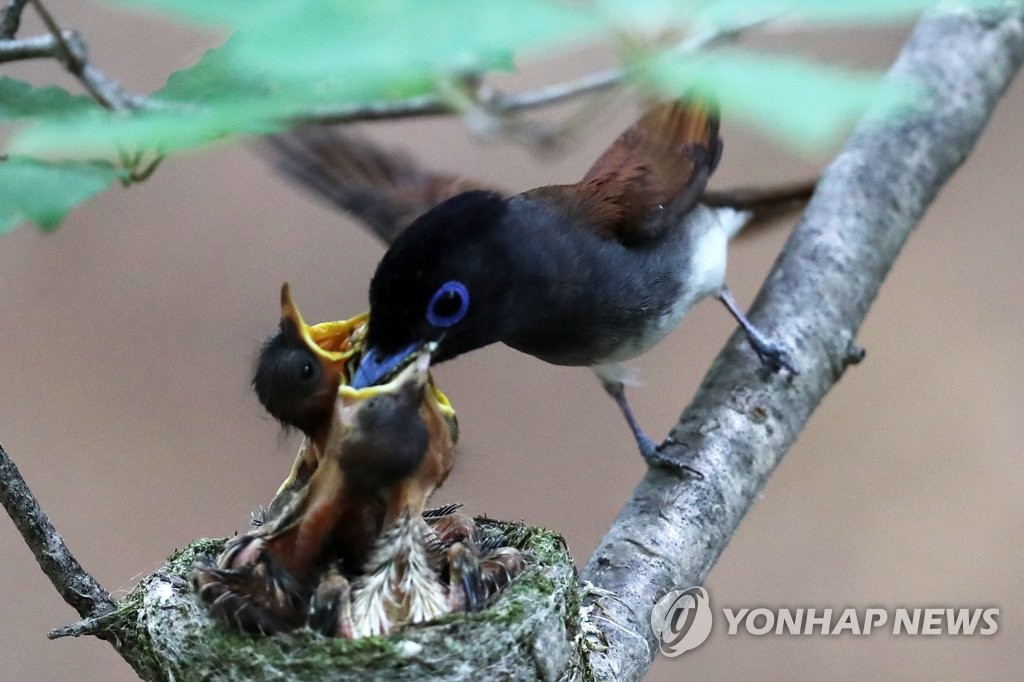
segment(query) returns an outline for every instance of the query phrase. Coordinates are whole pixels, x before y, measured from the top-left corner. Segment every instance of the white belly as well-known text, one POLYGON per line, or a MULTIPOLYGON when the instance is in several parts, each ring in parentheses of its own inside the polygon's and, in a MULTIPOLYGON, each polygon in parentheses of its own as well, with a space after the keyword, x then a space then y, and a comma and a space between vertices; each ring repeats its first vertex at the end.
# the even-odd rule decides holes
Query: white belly
POLYGON ((712 209, 699 205, 687 217, 692 236, 687 250, 680 265, 680 271, 684 279, 683 294, 668 311, 647 328, 644 334, 625 343, 603 362, 611 363, 620 362, 641 355, 658 343, 678 325, 689 310, 700 300, 710 295, 718 295, 725 283, 728 241, 749 220, 749 214, 728 209, 712 209))

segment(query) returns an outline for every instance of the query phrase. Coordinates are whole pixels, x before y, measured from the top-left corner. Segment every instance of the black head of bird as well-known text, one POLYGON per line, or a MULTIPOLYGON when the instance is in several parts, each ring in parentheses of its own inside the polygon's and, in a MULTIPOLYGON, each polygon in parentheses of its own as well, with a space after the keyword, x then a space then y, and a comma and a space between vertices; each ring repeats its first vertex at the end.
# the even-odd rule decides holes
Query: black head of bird
POLYGON ((506 201, 499 195, 484 191, 469 191, 443 202, 414 221, 385 255, 371 283, 371 307, 382 311, 380 319, 369 326, 372 331, 353 381, 356 386, 372 385, 385 379, 404 362, 408 354, 428 341, 437 344, 433 359, 437 362, 501 340, 504 323, 511 319, 505 310, 509 292, 503 279, 500 246, 502 220, 507 211, 506 201))
POLYGON ((258 360, 252 383, 259 399, 269 413, 285 426, 297 428, 312 438, 330 419, 347 360, 352 356, 352 336, 359 334, 360 327, 365 321, 365 315, 343 322, 335 322, 312 326, 307 325, 291 298, 289 285, 285 282, 281 290, 281 317, 278 331, 264 342, 258 360))

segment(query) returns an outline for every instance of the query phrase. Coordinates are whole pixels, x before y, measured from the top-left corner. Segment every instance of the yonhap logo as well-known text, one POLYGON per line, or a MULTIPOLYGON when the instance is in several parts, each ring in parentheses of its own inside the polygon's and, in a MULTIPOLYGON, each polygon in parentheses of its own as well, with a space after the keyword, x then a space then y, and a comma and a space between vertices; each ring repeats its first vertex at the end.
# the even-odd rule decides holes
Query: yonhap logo
MULTIPOLYGON (((999 631, 1000 608, 992 606, 977 607, 945 607, 847 608, 843 609, 823 608, 721 608, 727 627, 724 634, 731 637, 743 633, 750 635, 839 636, 843 635, 868 636, 879 631, 892 636, 991 636, 999 631)), ((695 586, 668 592, 654 604, 650 619, 653 633, 658 639, 661 653, 668 657, 676 657, 703 644, 710 634, 714 620, 708 593, 702 586, 695 586)))
POLYGON ((651 623, 653 631, 658 638, 661 652, 668 657, 676 657, 701 645, 708 637, 712 628, 713 618, 707 591, 701 585, 679 590, 674 590, 667 593, 654 605, 651 616, 651 623))

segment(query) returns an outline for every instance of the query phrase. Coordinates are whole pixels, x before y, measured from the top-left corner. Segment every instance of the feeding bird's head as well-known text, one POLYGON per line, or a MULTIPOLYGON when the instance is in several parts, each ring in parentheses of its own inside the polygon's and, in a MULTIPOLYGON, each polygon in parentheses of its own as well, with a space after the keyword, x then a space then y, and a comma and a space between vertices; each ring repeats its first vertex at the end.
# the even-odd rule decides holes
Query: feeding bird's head
POLYGON ((506 201, 496 193, 473 191, 448 199, 415 220, 397 239, 382 259, 372 279, 369 293, 371 314, 367 335, 367 347, 353 376, 353 386, 363 387, 381 383, 407 362, 410 355, 426 343, 434 343, 433 362, 439 362, 497 341, 502 327, 502 302, 508 295, 503 273, 501 249, 494 248, 491 241, 507 211, 506 201))

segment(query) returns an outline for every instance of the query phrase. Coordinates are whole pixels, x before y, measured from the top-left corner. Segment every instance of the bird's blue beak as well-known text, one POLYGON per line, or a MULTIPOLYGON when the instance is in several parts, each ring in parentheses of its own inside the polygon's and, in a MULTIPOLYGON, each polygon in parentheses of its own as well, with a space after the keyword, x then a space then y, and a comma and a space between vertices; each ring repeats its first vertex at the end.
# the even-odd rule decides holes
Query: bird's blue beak
POLYGON ((359 364, 352 378, 351 384, 353 388, 358 389, 364 388, 378 384, 392 373, 394 369, 405 363, 411 354, 420 348, 422 344, 413 343, 391 355, 384 356, 374 347, 367 349, 363 354, 359 364))

